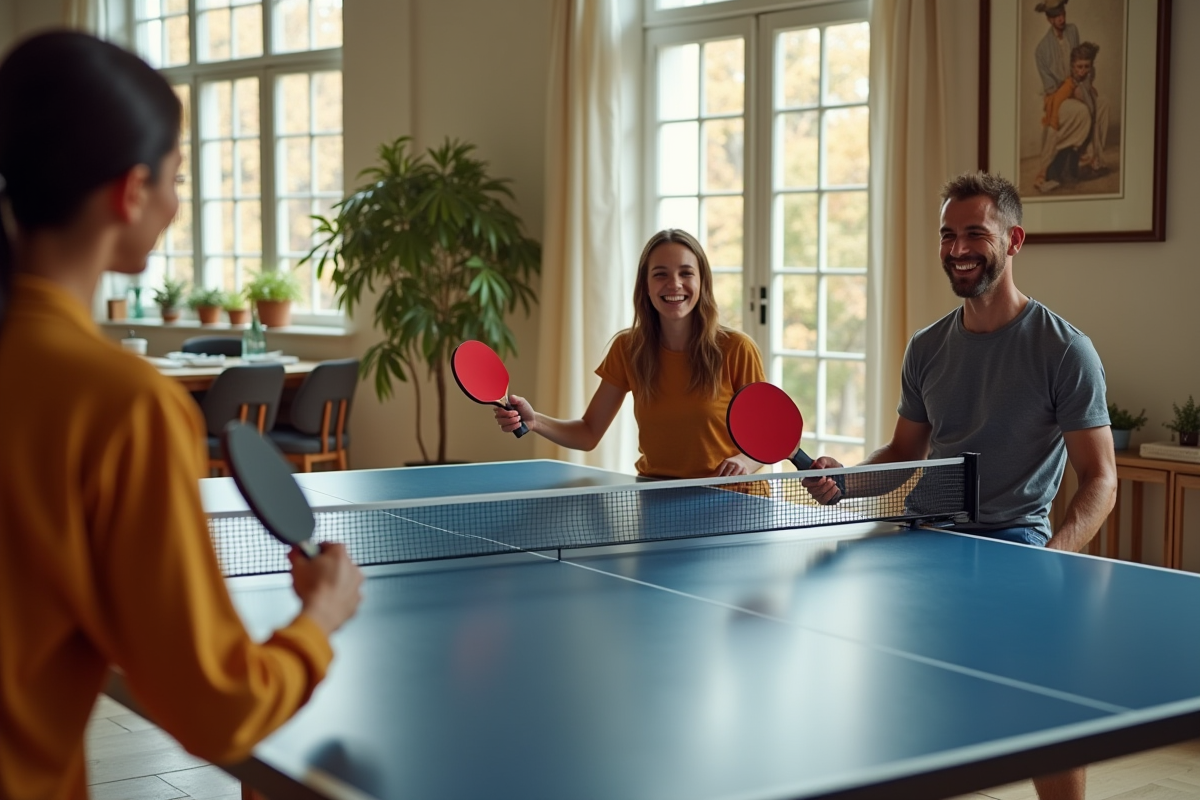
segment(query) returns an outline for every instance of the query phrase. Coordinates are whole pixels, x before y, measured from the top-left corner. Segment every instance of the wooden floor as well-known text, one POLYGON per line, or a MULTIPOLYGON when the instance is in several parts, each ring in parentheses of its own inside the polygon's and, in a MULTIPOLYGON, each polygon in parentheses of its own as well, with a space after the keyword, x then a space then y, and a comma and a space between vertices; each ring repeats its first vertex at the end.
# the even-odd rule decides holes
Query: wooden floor
POLYGON ((89 790, 92 800, 174 800, 178 798, 193 798, 197 800, 241 800, 239 782, 220 769, 188 754, 166 733, 107 697, 101 696, 93 712, 86 735, 86 744, 89 790))

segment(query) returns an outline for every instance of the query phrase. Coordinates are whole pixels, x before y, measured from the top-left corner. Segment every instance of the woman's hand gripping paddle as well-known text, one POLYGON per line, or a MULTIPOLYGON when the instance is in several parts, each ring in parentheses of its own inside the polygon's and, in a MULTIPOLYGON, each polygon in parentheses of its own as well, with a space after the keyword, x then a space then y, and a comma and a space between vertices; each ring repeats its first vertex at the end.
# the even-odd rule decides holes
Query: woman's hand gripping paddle
MULTIPOLYGON (((813 460, 800 447, 803 430, 803 421, 801 413, 789 396, 776 386, 765 382, 747 384, 733 396, 727 412, 727 428, 734 443, 744 454, 761 463, 771 464, 788 459, 800 472, 812 469, 813 460)), ((831 476, 844 496, 845 490, 843 475, 831 476)))
MULTIPOLYGON (((484 343, 469 339, 456 347, 452 355, 451 364, 453 376, 465 395, 477 403, 494 405, 509 410, 513 410, 508 401, 509 373, 500 357, 484 343)), ((518 439, 529 432, 523 420, 521 426, 512 432, 518 439)))
POLYGON ((311 559, 320 553, 318 545, 311 540, 315 522, 310 506, 292 475, 280 451, 253 426, 232 420, 222 431, 221 445, 232 476, 251 510, 267 530, 281 542, 298 549, 311 559))

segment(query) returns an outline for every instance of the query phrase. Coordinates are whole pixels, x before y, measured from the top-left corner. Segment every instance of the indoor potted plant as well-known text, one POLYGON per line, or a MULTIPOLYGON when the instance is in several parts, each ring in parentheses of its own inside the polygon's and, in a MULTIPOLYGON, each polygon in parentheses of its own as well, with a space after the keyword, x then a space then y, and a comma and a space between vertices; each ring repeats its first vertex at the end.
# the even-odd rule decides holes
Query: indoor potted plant
MULTIPOLYGON (((504 317, 520 304, 527 315, 536 296, 531 282, 540 268, 540 244, 523 233, 521 220, 503 201, 514 198, 506 180, 489 176, 486 162, 472 156, 474 145, 450 140, 423 153, 409 152, 410 137, 402 137, 379 148, 379 165, 360 173, 368 181, 334 207, 331 217, 316 217, 318 242, 304 259, 317 261, 318 276, 330 267, 338 303, 350 316, 365 292, 378 293, 373 317, 384 338, 366 351, 362 364, 364 375, 374 371, 376 393, 382 401, 392 394, 392 377, 406 382, 421 364, 434 381, 438 413, 437 462, 446 461, 446 417, 447 365, 453 349, 467 338, 483 341, 503 356, 516 351, 515 338, 504 317)), ((424 460, 430 460, 421 435, 421 401, 418 381, 414 379, 416 438, 424 460)))
POLYGON ((222 305, 228 316, 230 325, 235 326, 245 325, 249 323, 250 319, 250 313, 248 302, 242 292, 228 292, 225 297, 222 305))
POLYGON ((225 293, 219 288, 194 287, 188 299, 188 304, 196 313, 201 324, 216 324, 219 320, 220 312, 225 299, 225 293))
POLYGON ((1119 451, 1128 449, 1132 432, 1139 429, 1148 421, 1144 413, 1145 408, 1136 416, 1113 403, 1109 403, 1108 408, 1110 419, 1110 425, 1114 441, 1114 448, 1119 451))
POLYGON ((1197 446, 1200 442, 1200 407, 1197 407, 1191 394, 1182 408, 1173 402, 1172 404, 1174 415, 1173 421, 1162 425, 1178 434, 1179 444, 1183 446, 1197 446))
POLYGON ((278 270, 270 270, 255 274, 245 288, 246 297, 255 304, 259 319, 263 325, 271 328, 284 327, 290 324, 292 302, 301 300, 302 294, 300 283, 291 273, 278 270))
POLYGON ((161 286, 153 290, 153 300, 159 306, 163 322, 174 322, 180 315, 179 307, 183 300, 187 291, 187 284, 184 280, 169 277, 165 277, 161 286))

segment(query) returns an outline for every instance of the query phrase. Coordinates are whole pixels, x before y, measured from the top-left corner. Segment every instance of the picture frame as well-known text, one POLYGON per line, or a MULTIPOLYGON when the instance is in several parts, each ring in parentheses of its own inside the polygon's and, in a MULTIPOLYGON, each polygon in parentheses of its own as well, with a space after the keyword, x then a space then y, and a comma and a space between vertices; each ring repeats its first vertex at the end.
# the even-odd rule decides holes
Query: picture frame
POLYGON ((1054 243, 1165 241, 1171 0, 980 0, 979 167, 1010 179, 1021 193, 1027 242, 1054 243), (1037 9, 1063 10, 1062 18, 1037 9))

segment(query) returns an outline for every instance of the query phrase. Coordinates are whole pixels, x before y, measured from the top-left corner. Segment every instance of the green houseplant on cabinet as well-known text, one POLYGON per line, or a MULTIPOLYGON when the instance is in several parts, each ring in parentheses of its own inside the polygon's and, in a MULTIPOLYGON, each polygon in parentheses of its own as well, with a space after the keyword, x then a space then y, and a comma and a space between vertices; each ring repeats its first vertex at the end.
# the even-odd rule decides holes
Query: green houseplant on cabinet
POLYGON ((221 309, 225 299, 225 294, 221 289, 213 288, 195 287, 188 298, 188 304, 196 313, 199 320, 202 324, 214 324, 218 322, 221 309))
POLYGON ((1107 406, 1110 419, 1110 425, 1114 440, 1114 448, 1119 451, 1128 449, 1131 433, 1141 428, 1148 421, 1143 409, 1136 417, 1130 412, 1121 408, 1116 403, 1111 403, 1107 406))
POLYGON ((316 259, 319 276, 329 267, 339 306, 351 314, 366 292, 377 293, 373 322, 384 338, 365 352, 362 369, 373 376, 379 399, 391 397, 393 378, 413 383, 417 440, 423 459, 430 461, 421 433, 421 396, 415 372, 422 365, 433 380, 436 391, 438 430, 436 462, 446 461, 446 404, 448 360, 455 346, 468 339, 482 340, 503 356, 516 352, 515 338, 504 317, 521 305, 527 316, 536 297, 531 281, 540 268, 541 244, 523 233, 521 220, 503 201, 514 198, 507 179, 489 177, 486 163, 472 155, 475 146, 452 139, 423 153, 409 152, 410 137, 402 137, 379 148, 379 165, 360 173, 368 182, 335 206, 330 218, 316 217, 318 241, 305 260, 316 259))
POLYGON ((299 281, 291 273, 277 270, 256 273, 244 289, 246 297, 255 304, 260 322, 267 327, 285 327, 291 323, 291 303, 302 299, 302 291, 299 281))
POLYGON ((1200 442, 1200 408, 1195 403, 1190 394, 1187 401, 1182 407, 1172 402, 1174 414, 1172 422, 1162 424, 1167 428, 1177 433, 1179 438, 1179 444, 1183 446, 1197 446, 1200 442))
POLYGON ((161 286, 153 290, 153 300, 160 308, 161 315, 164 322, 174 322, 180 315, 180 306, 187 292, 187 284, 185 280, 165 277, 161 286))
POLYGON ((228 292, 225 297, 222 306, 228 315, 230 326, 247 325, 250 320, 250 311, 248 306, 248 302, 244 294, 240 292, 228 292))

